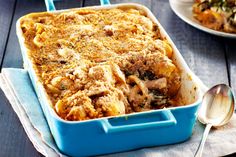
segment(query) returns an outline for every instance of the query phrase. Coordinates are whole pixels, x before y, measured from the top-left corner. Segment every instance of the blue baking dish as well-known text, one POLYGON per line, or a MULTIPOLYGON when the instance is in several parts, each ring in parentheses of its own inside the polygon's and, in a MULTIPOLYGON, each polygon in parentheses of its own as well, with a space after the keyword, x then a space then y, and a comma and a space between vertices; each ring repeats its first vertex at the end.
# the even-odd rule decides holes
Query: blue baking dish
MULTIPOLYGON (((198 107, 201 102, 202 94, 206 89, 206 88, 198 78, 191 71, 181 55, 163 28, 149 9, 142 5, 131 3, 124 3, 126 4, 109 5, 88 7, 94 9, 107 9, 119 7, 130 7, 140 9, 146 12, 148 17, 154 21, 159 27, 162 36, 166 38, 171 44, 174 51, 173 60, 181 71, 181 75, 182 83, 179 94, 188 105, 163 109, 130 114, 114 117, 108 117, 82 121, 66 121, 60 118, 55 112, 43 86, 36 76, 36 73, 33 65, 27 54, 27 49, 24 44, 24 39, 20 25, 21 17, 17 22, 17 34, 21 48, 24 62, 24 67, 28 70, 31 80, 40 102, 52 134, 58 147, 62 153, 71 156, 88 156, 105 154, 131 150, 140 148, 172 144, 182 142, 190 138, 196 119, 196 112, 198 107)), ((60 10, 52 12, 62 12, 65 10, 60 10)))

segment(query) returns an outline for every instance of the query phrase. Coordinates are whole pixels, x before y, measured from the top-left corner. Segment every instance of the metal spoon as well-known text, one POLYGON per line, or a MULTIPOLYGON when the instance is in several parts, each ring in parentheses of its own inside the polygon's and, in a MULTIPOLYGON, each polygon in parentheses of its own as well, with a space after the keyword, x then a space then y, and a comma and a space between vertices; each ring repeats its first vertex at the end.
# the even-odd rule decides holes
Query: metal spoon
POLYGON ((206 127, 204 132, 202 138, 201 142, 195 154, 195 157, 201 157, 202 155, 204 145, 209 132, 212 126, 215 127, 222 126, 229 122, 229 121, 233 114, 234 110, 234 98, 233 93, 230 87, 224 84, 220 84, 215 86, 210 89, 204 94, 202 102, 198 110, 198 119, 201 123, 206 124, 206 127))

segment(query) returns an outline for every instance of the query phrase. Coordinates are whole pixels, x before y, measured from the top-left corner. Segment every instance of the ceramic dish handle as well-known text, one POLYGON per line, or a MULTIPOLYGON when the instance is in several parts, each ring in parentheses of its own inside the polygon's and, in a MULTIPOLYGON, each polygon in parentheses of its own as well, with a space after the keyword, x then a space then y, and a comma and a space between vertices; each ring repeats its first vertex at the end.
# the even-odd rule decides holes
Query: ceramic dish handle
MULTIPOLYGON (((56 10, 53 0, 45 0, 45 3, 47 11, 55 11, 56 10)), ((110 1, 108 0, 100 0, 100 4, 103 5, 110 5, 110 1)))
POLYGON ((120 117, 108 119, 103 119, 102 122, 102 126, 106 134, 117 132, 122 132, 138 130, 143 129, 148 129, 160 127, 164 127, 169 126, 176 125, 177 122, 170 110, 161 110, 158 112, 150 112, 139 114, 135 114, 133 115, 120 117))
POLYGON ((56 10, 53 0, 45 0, 45 3, 47 11, 55 11, 56 10))
POLYGON ((100 4, 103 6, 104 5, 110 5, 110 0, 100 0, 100 4))

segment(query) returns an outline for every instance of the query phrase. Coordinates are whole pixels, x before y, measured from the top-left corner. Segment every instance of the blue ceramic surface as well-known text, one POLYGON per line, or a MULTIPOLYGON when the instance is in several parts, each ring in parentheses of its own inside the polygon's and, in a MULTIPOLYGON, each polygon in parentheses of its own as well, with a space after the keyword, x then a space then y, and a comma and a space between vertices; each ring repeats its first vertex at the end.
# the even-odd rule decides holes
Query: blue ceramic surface
MULTIPOLYGON (((55 11, 56 10, 53 0, 45 0, 45 3, 47 11, 55 11)), ((100 4, 103 5, 110 5, 110 1, 108 0, 100 0, 100 4)))

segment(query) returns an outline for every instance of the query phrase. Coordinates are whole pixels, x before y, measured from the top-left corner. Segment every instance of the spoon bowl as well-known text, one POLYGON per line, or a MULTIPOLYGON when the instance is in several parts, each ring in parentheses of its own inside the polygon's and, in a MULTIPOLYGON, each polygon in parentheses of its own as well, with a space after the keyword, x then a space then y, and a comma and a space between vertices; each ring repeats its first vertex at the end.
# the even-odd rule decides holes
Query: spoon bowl
POLYGON ((231 89, 228 85, 222 84, 220 84, 215 86, 210 89, 204 94, 202 102, 198 110, 198 119, 202 124, 206 124, 206 126, 201 142, 195 155, 195 157, 201 157, 204 145, 208 134, 212 126, 217 127, 222 126, 229 122, 234 112, 235 105, 234 104, 234 97, 233 93, 231 89))
POLYGON ((199 108, 198 111, 198 119, 201 123, 206 124, 212 124, 212 126, 216 127, 224 125, 229 121, 233 114, 234 110, 234 97, 230 87, 224 84, 220 84, 213 87, 209 90, 207 91, 203 97, 202 103, 199 108))

